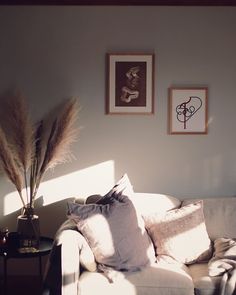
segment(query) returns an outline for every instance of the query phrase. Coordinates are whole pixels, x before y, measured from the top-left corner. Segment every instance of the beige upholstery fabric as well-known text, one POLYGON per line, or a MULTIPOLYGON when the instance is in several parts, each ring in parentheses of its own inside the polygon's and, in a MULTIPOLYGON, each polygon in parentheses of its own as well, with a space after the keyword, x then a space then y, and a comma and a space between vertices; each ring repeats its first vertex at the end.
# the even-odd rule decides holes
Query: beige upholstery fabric
POLYGON ((210 277, 208 274, 208 264, 206 263, 198 263, 189 266, 189 271, 191 276, 193 280, 194 286, 196 290, 196 295, 219 295, 218 291, 221 279, 221 277, 210 277))
POLYGON ((52 294, 71 295, 78 295, 78 283, 80 272, 80 266, 89 271, 96 271, 97 267, 94 256, 87 242, 83 236, 77 231, 74 223, 67 219, 61 226, 57 232, 54 241, 53 248, 48 259, 44 275, 44 285, 53 289, 52 294), (61 276, 61 278, 57 276, 61 276))
MULTIPOLYGON (((205 220, 206 225, 209 236, 213 242, 217 238, 223 237, 232 238, 236 238, 236 220, 235 216, 236 208, 236 197, 226 197, 224 198, 211 198, 203 199, 203 204, 205 220)), ((183 205, 187 204, 194 201, 189 199, 188 200, 184 200, 183 205)))
POLYGON ((169 210, 173 209, 178 208, 181 206, 181 201, 178 199, 174 197, 167 195, 162 194, 146 193, 134 193, 133 196, 132 201, 134 205, 134 206, 139 213, 144 216, 149 215, 156 212, 160 213, 164 213, 169 210))
POLYGON ((65 251, 69 253, 67 254, 69 255, 71 251, 73 254, 72 247, 76 247, 79 251, 79 259, 81 266, 88 270, 89 271, 94 271, 97 269, 97 265, 95 261, 94 255, 92 251, 84 237, 77 231, 76 225, 72 221, 68 220, 62 224, 60 228, 56 234, 54 243, 57 245, 63 245, 65 251))
POLYGON ((104 275, 100 273, 95 273, 83 272, 80 278, 79 291, 80 291, 79 295, 95 295, 99 294, 106 295, 152 295, 156 294, 161 295, 194 295, 194 290, 191 278, 187 272, 185 266, 181 267, 175 264, 155 264, 139 272, 127 274, 126 276, 121 277, 113 283, 110 283, 104 275))
MULTIPOLYGON (((140 272, 130 274, 126 277, 118 276, 114 283, 109 283, 108 279, 101 273, 85 271, 87 272, 80 273, 79 265, 81 261, 80 252, 85 244, 83 238, 79 237, 79 232, 74 230, 76 226, 67 222, 60 229, 54 245, 61 244, 62 269, 62 286, 60 286, 60 279, 57 275, 53 281, 61 287, 62 295, 96 295, 100 294, 105 295, 200 295, 219 295, 219 285, 222 277, 210 277, 208 274, 208 267, 207 263, 198 263, 182 268, 178 265, 168 264, 156 264, 144 269, 140 272), (69 240, 67 234, 61 233, 71 228, 70 234, 71 236, 69 240), (195 287, 195 294, 193 290, 193 283, 195 287), (188 269, 186 272, 184 268, 188 269)), ((236 221, 235 217, 236 207, 236 197, 227 197, 225 198, 219 198, 203 199, 205 220, 207 229, 211 239, 214 240, 219 237, 223 237, 236 238, 236 221)), ((181 203, 178 199, 166 195, 135 193, 133 201, 136 208, 144 215, 159 210, 163 215, 165 211, 180 207, 181 203)), ((50 267, 54 268, 57 261, 55 253, 57 251, 52 251, 50 267)), ((185 200, 182 204, 187 204, 193 202, 193 200, 185 200)), ((88 267, 94 266, 93 257, 90 256, 92 264, 88 267)), ((55 294, 61 294, 56 292, 55 294)))

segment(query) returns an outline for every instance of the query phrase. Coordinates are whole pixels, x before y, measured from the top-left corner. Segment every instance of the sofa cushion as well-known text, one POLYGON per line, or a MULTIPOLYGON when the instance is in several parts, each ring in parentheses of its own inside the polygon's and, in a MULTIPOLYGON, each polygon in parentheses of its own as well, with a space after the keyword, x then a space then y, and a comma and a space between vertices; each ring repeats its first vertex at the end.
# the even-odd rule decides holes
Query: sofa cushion
POLYGON ((98 295, 96 294, 111 295, 151 295, 155 294, 162 295, 170 294, 173 295, 194 295, 194 289, 192 279, 184 267, 180 267, 179 264, 154 264, 145 268, 141 271, 132 273, 123 273, 119 280, 115 280, 112 284, 100 273, 95 273, 83 272, 80 277, 79 286, 80 295, 98 295), (91 286, 97 286, 92 289, 91 286))
POLYGON ((203 261, 210 258, 212 254, 212 244, 207 234, 202 207, 202 202, 198 202, 193 204, 188 205, 181 208, 168 211, 165 215, 156 213, 145 218, 145 225, 154 243, 157 255, 166 255, 171 257, 182 263, 189 264, 198 261, 203 261))
POLYGON ((194 285, 195 290, 196 288, 196 294, 203 295, 218 295, 219 293, 219 289, 222 276, 214 277, 210 277, 208 273, 208 264, 206 263, 197 263, 195 264, 189 265, 189 272, 192 278, 194 285))
POLYGON ((139 193, 135 192, 132 196, 132 201, 137 211, 143 216, 147 216, 154 213, 164 213, 169 210, 173 209, 178 208, 181 206, 181 201, 178 199, 174 197, 167 195, 163 194, 151 193, 139 193))
POLYGON ((86 239, 91 248, 98 263, 98 268, 106 273, 110 279, 109 273, 110 268, 117 270, 130 271, 135 271, 142 268, 151 262, 155 257, 153 246, 144 226, 143 220, 138 216, 134 207, 127 195, 132 192, 132 187, 127 177, 124 177, 96 204, 88 204, 82 205, 74 203, 68 203, 69 208, 68 213, 68 217, 76 222, 78 229, 86 239))
MULTIPOLYGON (((221 237, 234 238, 236 237, 236 220, 235 216, 236 208, 236 197, 224 197, 220 198, 207 198, 203 199, 203 207, 206 225, 209 236, 213 242, 216 239, 221 237)), ((183 201, 183 206, 187 204, 192 203, 196 201, 196 199, 188 199, 183 201)))

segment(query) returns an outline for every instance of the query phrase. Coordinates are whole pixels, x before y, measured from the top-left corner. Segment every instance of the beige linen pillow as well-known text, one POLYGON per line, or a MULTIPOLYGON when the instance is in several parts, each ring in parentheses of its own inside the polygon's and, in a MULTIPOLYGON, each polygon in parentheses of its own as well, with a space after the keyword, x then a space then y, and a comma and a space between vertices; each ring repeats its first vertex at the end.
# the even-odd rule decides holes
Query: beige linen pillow
POLYGON ((157 255, 167 255, 182 263, 187 264, 208 260, 212 254, 212 244, 207 232, 204 217, 202 205, 202 201, 166 212, 165 215, 156 213, 145 217, 144 218, 146 228, 153 241, 157 255))

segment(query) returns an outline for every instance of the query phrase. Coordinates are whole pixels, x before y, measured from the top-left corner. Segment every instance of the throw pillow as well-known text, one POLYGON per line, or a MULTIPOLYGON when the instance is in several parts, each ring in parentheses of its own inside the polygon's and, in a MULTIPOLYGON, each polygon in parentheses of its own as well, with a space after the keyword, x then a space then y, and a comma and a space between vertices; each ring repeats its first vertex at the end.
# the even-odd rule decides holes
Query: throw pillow
POLYGON ((161 214, 155 214, 144 217, 146 227, 155 245, 156 255, 167 255, 182 263, 187 264, 204 261, 210 258, 212 254, 212 245, 207 232, 204 217, 202 205, 202 201, 185 206, 178 209, 167 211, 165 215, 161 214))
POLYGON ((150 248, 151 243, 144 226, 140 226, 140 219, 137 215, 131 200, 128 198, 127 193, 132 193, 132 187, 127 177, 125 176, 103 197, 97 203, 81 205, 73 202, 68 203, 68 217, 76 222, 78 229, 83 235, 87 241, 93 252, 98 265, 98 269, 108 274, 109 270, 130 271, 135 271, 140 269, 149 264, 150 261, 147 253, 150 248))

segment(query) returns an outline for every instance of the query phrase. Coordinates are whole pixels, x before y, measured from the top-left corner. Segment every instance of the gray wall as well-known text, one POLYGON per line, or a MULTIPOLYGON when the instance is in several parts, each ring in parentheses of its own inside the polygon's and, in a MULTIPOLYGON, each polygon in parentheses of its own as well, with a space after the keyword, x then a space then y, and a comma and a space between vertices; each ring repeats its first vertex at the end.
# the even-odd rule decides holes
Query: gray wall
MULTIPOLYGON (((20 89, 29 100, 34 121, 62 99, 74 96, 79 96, 81 108, 79 122, 81 129, 80 138, 73 148, 76 160, 71 163, 56 167, 53 173, 47 173, 40 194, 44 196, 44 207, 39 209, 43 234, 53 236, 57 227, 65 217, 67 198, 77 196, 82 197, 91 193, 106 192, 123 173, 127 172, 136 191, 154 192, 170 194, 184 198, 191 196, 211 197, 224 195, 229 196, 236 194, 236 138, 234 130, 236 123, 236 96, 236 7, 75 7, 71 6, 7 7, 1 6, 0 13, 0 95, 10 89, 20 89), (105 56, 106 52, 150 52, 155 54, 155 114, 150 116, 138 115, 105 115, 105 56), (207 135, 167 135, 167 104, 169 86, 207 86, 209 90, 209 131, 207 135)), ((18 198, 13 187, 5 178, 0 177, 0 224, 14 230, 16 217, 19 212, 12 209, 17 203, 18 198)))

